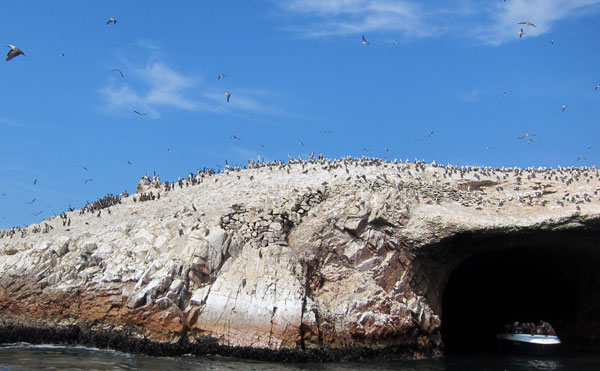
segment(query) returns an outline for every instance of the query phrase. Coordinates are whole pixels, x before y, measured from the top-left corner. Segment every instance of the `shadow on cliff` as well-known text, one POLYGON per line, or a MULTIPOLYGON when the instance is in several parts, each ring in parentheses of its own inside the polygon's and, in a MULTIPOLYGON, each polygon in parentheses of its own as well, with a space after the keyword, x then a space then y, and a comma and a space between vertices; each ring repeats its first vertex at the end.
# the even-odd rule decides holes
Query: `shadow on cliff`
POLYGON ((563 341, 563 349, 579 350, 600 348, 600 276, 597 272, 600 265, 600 221, 594 220, 536 229, 471 232, 455 236, 420 251, 415 261, 420 277, 436 277, 413 282, 426 295, 434 310, 442 315, 442 336, 446 354, 497 350, 496 334, 502 330, 505 324, 517 321, 537 322, 544 320, 552 324, 563 341))

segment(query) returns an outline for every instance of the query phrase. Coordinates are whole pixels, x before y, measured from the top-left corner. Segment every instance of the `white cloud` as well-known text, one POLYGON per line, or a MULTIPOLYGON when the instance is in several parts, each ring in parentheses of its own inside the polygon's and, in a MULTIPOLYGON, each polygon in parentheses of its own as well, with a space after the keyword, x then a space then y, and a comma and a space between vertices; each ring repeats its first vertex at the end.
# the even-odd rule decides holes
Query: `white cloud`
POLYGON ((422 18, 424 11, 418 4, 409 1, 399 0, 394 1, 390 0, 290 0, 280 3, 285 11, 317 17, 318 21, 310 21, 307 26, 299 28, 305 36, 314 37, 363 33, 374 31, 400 31, 407 35, 418 36, 431 35, 436 30, 427 27, 423 27, 422 18))
POLYGON ((159 107, 169 107, 192 111, 204 108, 202 103, 189 97, 189 90, 195 86, 198 80, 193 77, 184 75, 160 62, 152 61, 142 68, 134 68, 128 69, 127 80, 113 76, 107 85, 98 91, 107 103, 106 108, 111 111, 134 110, 148 114, 152 118, 160 118, 159 107), (133 88, 129 81, 131 80, 137 84, 133 88))
POLYGON ((529 20, 538 27, 524 27, 527 37, 538 36, 549 32, 556 22, 568 18, 589 15, 599 11, 600 0, 509 0, 504 2, 485 0, 463 0, 455 2, 439 1, 418 2, 414 0, 281 0, 278 6, 286 12, 303 18, 294 20, 293 29, 308 37, 318 37, 357 34, 372 32, 388 32, 401 33, 406 39, 437 36, 445 34, 461 35, 481 41, 487 44, 498 45, 508 41, 518 39, 518 33, 521 26, 517 22, 529 20))
POLYGON ((217 88, 218 84, 202 84, 202 79, 198 76, 183 74, 153 58, 143 67, 129 67, 124 69, 125 79, 116 73, 110 76, 110 80, 99 92, 105 104, 103 109, 110 113, 122 113, 133 114, 133 110, 147 114, 151 118, 160 118, 162 109, 167 108, 196 112, 196 111, 211 112, 217 114, 246 115, 250 112, 256 112, 278 114, 274 109, 268 108, 260 102, 273 97, 263 90, 238 88, 232 89, 231 101, 227 103, 223 88, 217 88))
POLYGON ((498 3, 482 10, 489 16, 489 23, 481 23, 474 25, 469 35, 489 44, 498 45, 518 38, 519 29, 523 27, 526 37, 534 37, 548 33, 557 22, 567 18, 583 16, 593 14, 599 10, 600 0, 512 0, 506 2, 498 3), (517 24, 522 21, 531 21, 536 27, 517 24))
POLYGON ((13 127, 26 128, 32 128, 35 127, 26 123, 9 118, 5 117, 0 117, 0 125, 13 126, 13 127))

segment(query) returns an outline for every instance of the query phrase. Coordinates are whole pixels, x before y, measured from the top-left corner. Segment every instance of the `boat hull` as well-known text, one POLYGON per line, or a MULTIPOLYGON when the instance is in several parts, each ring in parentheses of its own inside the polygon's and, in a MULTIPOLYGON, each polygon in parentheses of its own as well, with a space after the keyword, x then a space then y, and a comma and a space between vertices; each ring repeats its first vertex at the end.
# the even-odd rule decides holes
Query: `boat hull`
POLYGON ((555 353, 560 346, 561 342, 557 336, 547 335, 512 334, 498 334, 498 343, 504 351, 514 354, 545 355, 549 355, 555 353))

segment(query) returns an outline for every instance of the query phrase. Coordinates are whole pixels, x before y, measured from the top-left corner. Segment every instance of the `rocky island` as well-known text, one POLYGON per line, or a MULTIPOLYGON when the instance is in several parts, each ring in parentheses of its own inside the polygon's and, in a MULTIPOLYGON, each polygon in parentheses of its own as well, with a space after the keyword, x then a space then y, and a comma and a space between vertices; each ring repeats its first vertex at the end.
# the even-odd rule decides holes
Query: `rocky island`
MULTIPOLYGON (((480 279, 474 274, 462 281, 452 275, 467 263, 492 272, 496 256, 509 256, 509 261, 525 259, 532 269, 554 277, 551 299, 566 305, 553 305, 544 315, 559 318, 554 325, 564 341, 584 346, 597 345, 600 338, 600 279, 596 269, 600 254, 600 175, 596 168, 513 168, 461 167, 416 161, 389 161, 373 158, 344 158, 337 160, 312 157, 308 160, 291 159, 287 162, 250 162, 246 168, 226 167, 223 172, 199 171, 174 182, 161 181, 157 176, 143 176, 135 194, 110 195, 79 210, 71 210, 31 226, 0 230, 0 342, 43 342, 79 344, 160 355, 185 354, 219 354, 273 360, 330 360, 392 354, 415 359, 440 356, 459 331, 475 331, 481 323, 457 324, 454 313, 483 313, 474 323, 492 315, 503 304, 483 286, 479 294, 458 294, 480 279)), ((499 280, 511 272, 495 269, 499 280)))

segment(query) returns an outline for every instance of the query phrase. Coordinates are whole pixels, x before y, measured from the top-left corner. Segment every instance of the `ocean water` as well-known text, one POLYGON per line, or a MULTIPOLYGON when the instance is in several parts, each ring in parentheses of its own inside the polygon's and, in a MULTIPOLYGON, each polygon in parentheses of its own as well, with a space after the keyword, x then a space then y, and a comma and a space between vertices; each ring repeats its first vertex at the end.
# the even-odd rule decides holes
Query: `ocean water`
POLYGON ((477 354, 450 356, 435 360, 407 361, 371 360, 359 362, 342 362, 321 364, 317 363, 274 363, 235 359, 214 356, 208 357, 185 356, 175 357, 156 357, 83 347, 71 347, 20 343, 0 345, 0 371, 17 370, 191 370, 234 370, 238 371, 253 370, 342 370, 346 371, 361 370, 406 370, 410 371, 477 370, 499 370, 503 371, 528 370, 558 370, 595 371, 600 370, 600 355, 593 354, 579 355, 574 354, 545 357, 510 356, 497 353, 493 354, 477 354))

